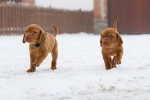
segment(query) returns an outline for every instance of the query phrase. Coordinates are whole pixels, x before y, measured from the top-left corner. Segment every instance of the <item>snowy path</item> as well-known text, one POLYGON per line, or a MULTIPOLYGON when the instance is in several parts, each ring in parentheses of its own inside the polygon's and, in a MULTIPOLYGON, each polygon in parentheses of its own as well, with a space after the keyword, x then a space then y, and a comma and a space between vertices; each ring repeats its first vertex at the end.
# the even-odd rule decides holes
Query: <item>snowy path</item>
POLYGON ((89 35, 82 33, 78 34, 63 34, 56 36, 59 44, 59 56, 58 61, 57 70, 53 71, 50 68, 51 55, 48 56, 37 70, 36 72, 32 73, 26 73, 26 71, 29 67, 29 58, 28 43, 24 44, 20 41, 22 41, 22 36, 0 36, 0 96, 0 100, 150 100, 150 35, 122 35, 124 42, 124 55, 122 60, 122 64, 111 70, 107 71, 105 69, 104 64, 101 53, 101 48, 99 45, 99 35, 89 35))

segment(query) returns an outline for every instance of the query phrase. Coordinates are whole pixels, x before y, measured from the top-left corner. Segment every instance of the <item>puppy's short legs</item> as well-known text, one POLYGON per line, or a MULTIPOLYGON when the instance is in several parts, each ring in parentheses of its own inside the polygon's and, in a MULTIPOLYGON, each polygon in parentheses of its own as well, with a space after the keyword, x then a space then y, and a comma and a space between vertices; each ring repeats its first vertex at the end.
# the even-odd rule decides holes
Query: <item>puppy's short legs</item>
POLYGON ((113 61, 115 64, 121 64, 122 54, 123 56, 123 51, 120 51, 116 53, 116 56, 114 56, 113 61))
POLYGON ((116 63, 114 62, 115 56, 114 56, 112 60, 112 68, 116 68, 116 63))
POLYGON ((105 65, 107 71, 108 70, 112 68, 111 57, 110 58, 107 54, 103 53, 102 53, 105 65))
POLYGON ((33 66, 32 64, 35 59, 35 57, 30 51, 30 68, 25 72, 35 72, 36 70, 36 66, 33 66))
POLYGON ((55 46, 52 52, 51 53, 52 57, 51 66, 52 71, 53 70, 58 69, 56 67, 58 54, 57 45, 55 45, 55 46))
POLYGON ((114 64, 121 64, 121 59, 120 58, 116 56, 115 58, 114 56, 114 61, 113 59, 114 64))
POLYGON ((112 69, 113 67, 112 63, 112 59, 110 55, 109 59, 110 65, 109 69, 112 69))
POLYGON ((36 57, 33 63, 32 64, 33 66, 37 67, 41 66, 40 65, 47 56, 49 54, 46 52, 42 52, 40 56, 36 57))

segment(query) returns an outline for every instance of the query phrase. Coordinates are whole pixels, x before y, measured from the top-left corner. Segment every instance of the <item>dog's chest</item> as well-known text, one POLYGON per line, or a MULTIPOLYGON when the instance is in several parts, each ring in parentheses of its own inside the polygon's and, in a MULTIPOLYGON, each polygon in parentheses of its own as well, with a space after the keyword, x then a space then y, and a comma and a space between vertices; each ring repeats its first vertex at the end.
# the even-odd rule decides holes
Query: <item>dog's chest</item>
POLYGON ((116 52, 110 52, 110 56, 116 56, 116 52))
POLYGON ((109 49, 111 50, 107 50, 109 51, 107 52, 109 56, 116 56, 116 50, 112 49, 109 49))
POLYGON ((109 49, 103 48, 102 47, 102 51, 103 53, 108 55, 109 56, 116 56, 116 50, 115 49, 111 49, 107 48, 109 49))
POLYGON ((37 57, 41 55, 43 53, 39 52, 41 51, 36 50, 32 51, 32 54, 37 57))

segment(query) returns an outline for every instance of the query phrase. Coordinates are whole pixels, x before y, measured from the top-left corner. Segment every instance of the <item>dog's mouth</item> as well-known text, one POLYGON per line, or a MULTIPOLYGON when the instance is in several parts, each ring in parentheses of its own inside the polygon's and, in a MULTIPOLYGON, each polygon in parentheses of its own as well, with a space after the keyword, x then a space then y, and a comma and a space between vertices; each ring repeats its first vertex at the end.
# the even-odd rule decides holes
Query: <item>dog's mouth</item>
POLYGON ((37 44, 37 40, 35 40, 32 38, 25 38, 25 41, 30 44, 37 44))
POLYGON ((26 35, 25 40, 26 42, 30 43, 31 42, 31 38, 27 36, 26 35))
POLYGON ((102 45, 103 47, 108 48, 113 48, 118 45, 118 43, 114 44, 116 43, 105 43, 105 41, 102 45))
POLYGON ((111 43, 107 41, 103 41, 102 44, 102 46, 107 47, 111 46, 111 43))
POLYGON ((110 47, 112 45, 104 43, 103 44, 102 46, 105 47, 110 47))

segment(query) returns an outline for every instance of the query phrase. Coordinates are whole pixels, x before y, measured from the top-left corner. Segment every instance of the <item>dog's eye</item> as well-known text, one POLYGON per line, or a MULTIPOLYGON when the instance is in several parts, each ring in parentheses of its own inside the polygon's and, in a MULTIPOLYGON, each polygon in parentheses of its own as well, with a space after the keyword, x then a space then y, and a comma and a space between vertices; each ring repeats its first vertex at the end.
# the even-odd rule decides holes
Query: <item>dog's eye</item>
POLYGON ((102 38, 104 38, 103 34, 101 37, 102 38))
POLYGON ((114 36, 112 35, 110 35, 110 38, 114 38, 114 36))
POLYGON ((33 34, 36 34, 38 32, 34 31, 33 30, 33 34))

